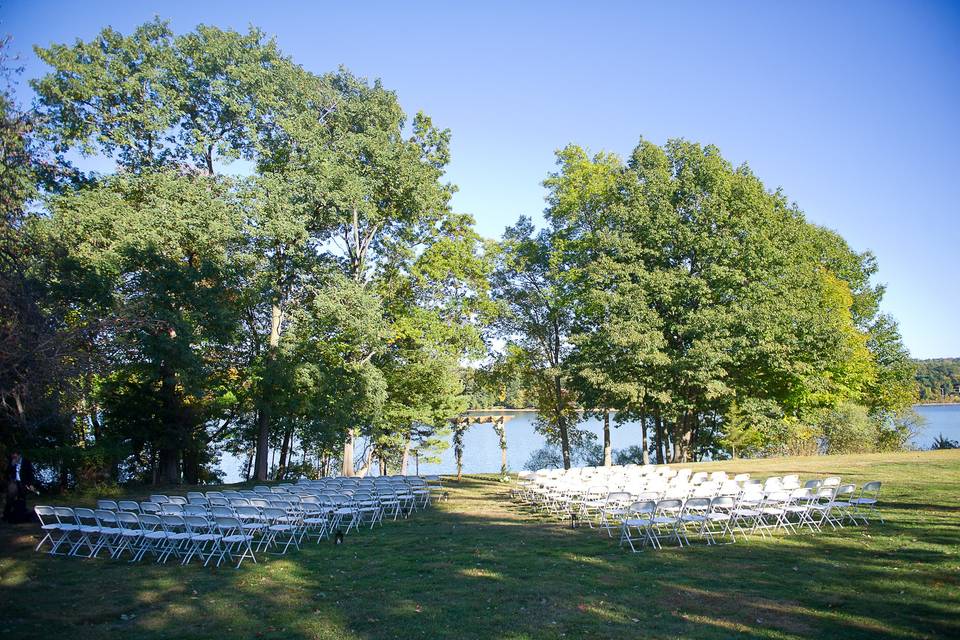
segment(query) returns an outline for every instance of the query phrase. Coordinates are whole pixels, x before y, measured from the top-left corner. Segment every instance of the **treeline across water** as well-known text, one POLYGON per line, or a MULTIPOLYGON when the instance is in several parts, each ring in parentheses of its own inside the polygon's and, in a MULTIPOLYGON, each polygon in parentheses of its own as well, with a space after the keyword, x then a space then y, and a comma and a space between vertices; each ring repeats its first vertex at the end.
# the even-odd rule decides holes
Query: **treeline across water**
POLYGON ((204 26, 181 35, 155 20, 126 35, 108 28, 92 40, 35 49, 50 71, 31 83, 37 98, 28 109, 3 93, 2 246, 0 250, 0 436, 4 448, 21 447, 60 486, 116 481, 191 483, 216 481, 218 451, 249 459, 252 478, 407 471, 412 451, 424 461, 462 439, 467 408, 508 404, 537 408, 537 430, 558 447, 565 466, 591 441, 581 422, 590 415, 605 422, 605 433, 620 420, 643 425, 642 458, 668 462, 731 456, 896 449, 909 438, 915 372, 893 319, 881 313, 874 256, 854 251, 838 234, 810 223, 782 192, 768 190, 746 165, 733 167, 716 148, 676 139, 660 146, 642 139, 628 158, 566 146, 545 182, 548 194, 543 226, 523 217, 495 242, 478 236, 471 216, 450 208, 455 187, 444 180, 451 135, 422 112, 408 118, 393 91, 341 69, 319 75, 297 65, 257 29, 244 33, 204 26), (85 155, 111 171, 84 171, 85 155))
POLYGON ((918 397, 921 403, 960 403, 960 358, 916 360, 917 372, 916 377, 918 389, 918 397))

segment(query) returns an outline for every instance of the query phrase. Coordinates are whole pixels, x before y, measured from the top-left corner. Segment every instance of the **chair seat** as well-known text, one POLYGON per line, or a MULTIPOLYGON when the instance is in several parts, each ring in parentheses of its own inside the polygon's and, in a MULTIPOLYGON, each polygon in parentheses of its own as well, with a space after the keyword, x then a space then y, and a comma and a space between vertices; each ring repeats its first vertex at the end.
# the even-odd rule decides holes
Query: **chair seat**
POLYGON ((203 542, 207 542, 212 541, 219 540, 222 536, 215 534, 193 534, 191 537, 192 540, 203 542))
POLYGON ((684 514, 681 518, 682 521, 687 522, 702 522, 708 518, 704 515, 698 514, 684 514))
POLYGON ((653 523, 658 524, 674 524, 678 522, 678 519, 675 517, 653 517, 653 523))
POLYGON ((245 542, 252 541, 252 536, 246 535, 233 534, 233 535, 224 536, 221 541, 228 543, 232 543, 245 542))
POLYGON ((647 519, 628 519, 624 521, 625 525, 629 527, 643 527, 651 525, 651 520, 647 519))
POLYGON ((871 505, 877 503, 877 499, 873 498, 855 498, 851 500, 850 499, 850 503, 860 505, 871 505))
POLYGON ((714 512, 707 514, 707 519, 714 521, 725 521, 730 519, 732 517, 727 513, 714 512))

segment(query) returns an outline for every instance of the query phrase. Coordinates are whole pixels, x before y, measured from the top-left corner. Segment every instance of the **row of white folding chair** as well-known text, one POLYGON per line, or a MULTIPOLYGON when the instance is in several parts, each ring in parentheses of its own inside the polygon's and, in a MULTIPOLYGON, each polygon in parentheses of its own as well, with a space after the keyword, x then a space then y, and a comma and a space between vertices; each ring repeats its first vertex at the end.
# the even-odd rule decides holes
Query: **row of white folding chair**
MULTIPOLYGON (((541 499, 544 510, 567 518, 571 512, 576 512, 581 519, 586 519, 592 526, 593 520, 602 521, 601 514, 606 491, 604 487, 591 487, 582 493, 568 488, 564 491, 561 485, 542 493, 541 499)), ((667 499, 710 498, 720 496, 735 496, 740 492, 741 488, 735 479, 719 484, 712 481, 698 485, 664 485, 656 483, 643 487, 634 487, 628 492, 635 496, 645 495, 659 499, 667 499)), ((764 487, 769 491, 793 488, 798 485, 798 479, 794 477, 785 479, 791 483, 785 486, 780 478, 762 485, 758 483, 745 485, 749 487, 764 487)), ((813 481, 812 486, 817 486, 820 481, 813 481)), ((533 493, 536 503, 537 492, 533 493)), ((622 493, 615 491, 609 493, 622 493)))
POLYGON ((665 540, 673 540, 681 547, 690 545, 689 534, 694 532, 709 544, 714 544, 727 537, 734 541, 733 533, 728 524, 734 504, 731 497, 718 497, 712 499, 696 498, 685 501, 674 499, 636 501, 626 508, 626 515, 620 525, 620 547, 627 543, 632 551, 637 551, 649 544, 652 548, 661 549, 665 540), (638 550, 636 542, 640 543, 638 550))
MULTIPOLYGON (((133 561, 140 561, 148 551, 154 554, 159 562, 165 562, 172 555, 176 555, 185 564, 197 555, 204 560, 204 566, 216 556, 218 566, 224 557, 232 557, 232 552, 245 544, 249 549, 249 539, 235 533, 222 531, 222 523, 215 524, 203 517, 195 516, 162 516, 101 509, 93 510, 85 508, 57 507, 38 505, 35 509, 45 535, 35 549, 39 551, 48 541, 51 545, 50 554, 60 554, 61 547, 67 547, 66 555, 96 558, 105 548, 112 558, 120 558, 124 552, 130 552, 133 561)), ((244 550, 240 562, 246 557, 254 558, 244 550)))

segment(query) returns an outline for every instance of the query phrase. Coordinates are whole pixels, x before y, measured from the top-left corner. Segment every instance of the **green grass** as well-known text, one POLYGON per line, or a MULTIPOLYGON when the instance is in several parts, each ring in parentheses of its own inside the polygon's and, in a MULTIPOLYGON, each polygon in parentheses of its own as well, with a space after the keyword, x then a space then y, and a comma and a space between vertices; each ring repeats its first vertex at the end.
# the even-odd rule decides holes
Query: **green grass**
POLYGON ((897 638, 960 637, 960 451, 779 459, 690 465, 707 470, 747 471, 759 476, 797 472, 803 477, 834 473, 859 484, 876 478, 885 482, 883 511, 888 522, 819 535, 792 535, 713 547, 706 546, 630 554, 597 530, 571 528, 534 517, 508 502, 506 485, 483 475, 448 484, 449 500, 408 520, 350 536, 341 547, 328 542, 236 570, 55 557, 34 553, 35 527, 4 527, 0 532, 0 620, 10 637, 134 638, 599 638, 616 637, 897 638))

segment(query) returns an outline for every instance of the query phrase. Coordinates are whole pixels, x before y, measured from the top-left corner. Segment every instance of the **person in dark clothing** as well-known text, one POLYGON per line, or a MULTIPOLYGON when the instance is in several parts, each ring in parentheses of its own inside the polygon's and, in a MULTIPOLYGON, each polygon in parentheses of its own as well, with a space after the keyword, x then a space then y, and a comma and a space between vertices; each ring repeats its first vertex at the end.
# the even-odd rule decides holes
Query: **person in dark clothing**
POLYGON ((34 486, 35 479, 32 465, 29 460, 25 459, 20 451, 14 451, 10 459, 6 476, 7 481, 6 498, 3 515, 4 520, 10 523, 22 523, 31 519, 26 504, 27 490, 36 493, 34 486))

